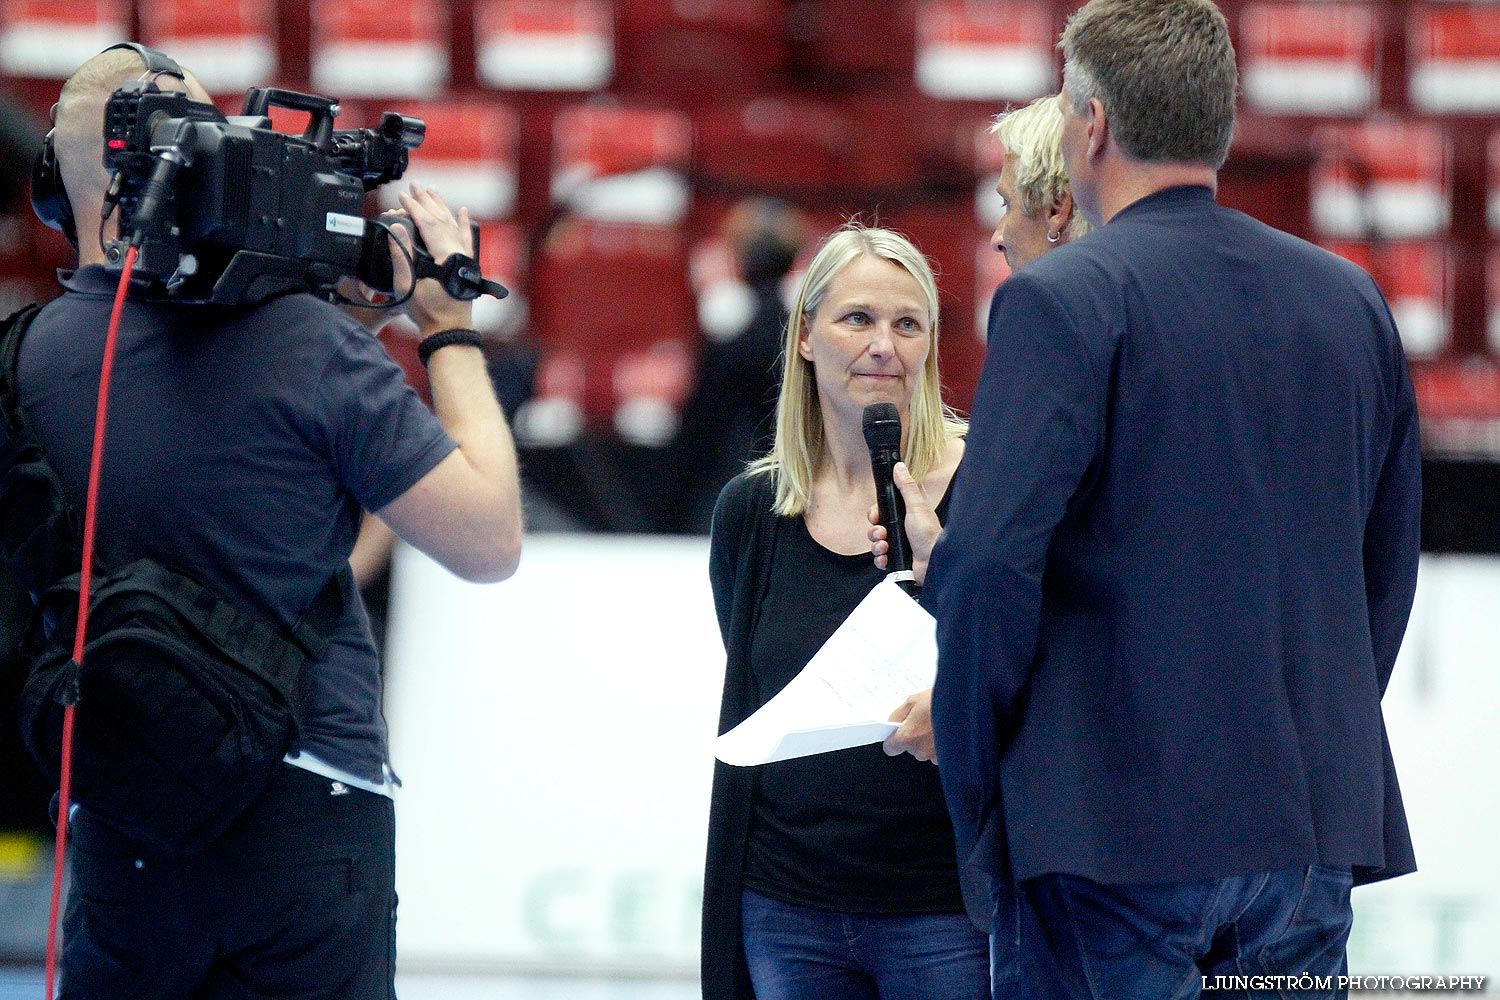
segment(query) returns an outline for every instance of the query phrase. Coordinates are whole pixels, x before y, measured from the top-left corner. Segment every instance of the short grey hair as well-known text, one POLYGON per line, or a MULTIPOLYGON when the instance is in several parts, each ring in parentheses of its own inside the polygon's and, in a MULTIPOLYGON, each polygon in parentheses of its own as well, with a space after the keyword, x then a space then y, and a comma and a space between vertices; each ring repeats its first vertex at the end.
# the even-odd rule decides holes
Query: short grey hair
POLYGON ((1234 130, 1237 69, 1227 20, 1211 0, 1092 0, 1071 17, 1058 45, 1064 55, 1064 86, 1076 114, 1084 113, 1092 100, 1099 100, 1108 113, 1112 134, 1126 153, 1143 161, 1203 163, 1218 169, 1226 161, 1234 130))

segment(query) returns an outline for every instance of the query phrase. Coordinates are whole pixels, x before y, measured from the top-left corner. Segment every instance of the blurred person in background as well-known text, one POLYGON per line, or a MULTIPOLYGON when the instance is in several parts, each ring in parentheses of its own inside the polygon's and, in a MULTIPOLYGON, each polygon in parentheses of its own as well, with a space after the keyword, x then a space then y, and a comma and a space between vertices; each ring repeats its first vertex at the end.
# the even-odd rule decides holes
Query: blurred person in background
POLYGON ((753 198, 737 203, 722 220, 718 233, 733 253, 738 281, 719 283, 699 309, 704 338, 694 388, 683 408, 682 429, 675 444, 678 479, 686 493, 675 506, 683 519, 676 529, 691 533, 706 533, 718 491, 750 461, 769 451, 780 373, 781 352, 788 316, 784 292, 784 280, 809 239, 809 224, 803 213, 788 203, 770 198, 753 198))
MULTIPOLYGON (((719 732, 735 726, 787 685, 883 576, 868 560, 866 511, 876 498, 863 425, 863 408, 881 400, 895 404, 902 416, 903 453, 930 496, 943 498, 962 456, 965 427, 941 402, 938 367, 938 294, 929 262, 907 239, 890 231, 850 226, 832 234, 812 260, 797 296, 784 340, 783 371, 772 451, 725 486, 714 513, 709 574, 728 660, 719 732)), ((844 1000, 848 998, 987 997, 988 942, 965 916, 953 839, 934 761, 927 690, 892 708, 900 726, 883 747, 872 745, 744 769, 717 762, 712 798, 703 919, 702 979, 704 1000, 844 1000)))
POLYGON ((938 622, 939 667, 932 705, 942 778, 961 852, 1019 898, 1018 960, 1010 973, 1026 997, 1195 997, 1219 975, 1313 976, 1316 996, 1344 996, 1351 886, 1414 871, 1414 858, 1380 707, 1413 603, 1419 554, 1420 454, 1415 396, 1392 315, 1372 277, 1344 259, 1216 204, 1217 181, 1234 133, 1237 68, 1226 18, 1210 0, 1091 0, 1064 31, 1063 150, 1075 202, 1098 231, 1017 271, 997 292, 966 458, 925 581, 938 622))

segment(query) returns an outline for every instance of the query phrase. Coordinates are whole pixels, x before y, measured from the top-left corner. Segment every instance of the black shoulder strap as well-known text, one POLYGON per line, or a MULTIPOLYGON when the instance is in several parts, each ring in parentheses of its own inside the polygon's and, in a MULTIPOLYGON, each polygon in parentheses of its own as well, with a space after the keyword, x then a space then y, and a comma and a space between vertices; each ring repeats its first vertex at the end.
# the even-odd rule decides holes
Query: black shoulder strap
POLYGON ((0 409, 3 413, 7 437, 29 432, 29 426, 20 405, 16 374, 21 343, 26 331, 40 309, 40 305, 32 304, 12 314, 0 323, 0 409))
POLYGON ((33 305, 4 320, 0 332, 0 557, 34 597, 79 565, 79 523, 21 405, 17 372, 21 341, 40 308, 33 305))
POLYGON ((342 613, 347 596, 346 581, 352 586, 352 572, 346 565, 331 576, 302 617, 285 633, 277 631, 257 616, 244 614, 192 579, 149 560, 142 560, 127 567, 134 585, 153 589, 164 595, 176 595, 178 607, 194 609, 196 625, 226 651, 250 660, 275 660, 280 645, 293 641, 310 660, 320 660, 330 640, 333 629, 342 613))

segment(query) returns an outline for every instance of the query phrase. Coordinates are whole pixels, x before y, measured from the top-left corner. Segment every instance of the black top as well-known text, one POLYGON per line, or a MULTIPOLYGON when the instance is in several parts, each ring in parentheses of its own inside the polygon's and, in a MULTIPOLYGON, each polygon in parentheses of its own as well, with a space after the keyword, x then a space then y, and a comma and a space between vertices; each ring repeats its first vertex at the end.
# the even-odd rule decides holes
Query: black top
MULTIPOLYGON (((745 886, 788 903, 836 912, 906 914, 962 911, 953 838, 936 767, 905 754, 892 758, 877 744, 762 765, 753 802, 744 876, 745 886)), ((792 680, 884 575, 867 554, 841 555, 814 541, 802 518, 785 523, 783 537, 772 558, 769 585, 749 651, 755 700, 764 704, 792 680)))
MULTIPOLYGON (((709 569, 716 610, 727 661, 718 732, 722 734, 750 716, 774 691, 762 697, 755 691, 749 661, 752 638, 757 629, 776 551, 797 526, 798 521, 773 514, 775 480, 772 476, 741 473, 722 490, 714 512, 709 569)), ((766 768, 739 767, 715 761, 705 870, 702 924, 701 979, 704 1000, 754 1000, 743 949, 740 916, 744 866, 757 779, 766 768)), ((987 877, 967 865, 959 874, 975 893, 988 893, 987 877)))

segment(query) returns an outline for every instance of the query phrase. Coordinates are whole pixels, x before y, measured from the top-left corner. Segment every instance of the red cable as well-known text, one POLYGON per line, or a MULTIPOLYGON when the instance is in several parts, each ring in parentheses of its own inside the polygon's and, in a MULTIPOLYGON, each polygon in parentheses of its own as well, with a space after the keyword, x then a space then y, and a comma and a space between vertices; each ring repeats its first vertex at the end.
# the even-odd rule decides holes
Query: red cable
MULTIPOLYGON (((99 485, 107 420, 109 392, 119 327, 130 279, 139 249, 132 245, 126 255, 114 302, 103 353, 83 531, 79 602, 73 659, 80 669, 84 658, 88 622, 99 485)), ((61 754, 59 805, 46 963, 46 1000, 53 1000, 57 968, 58 931, 70 804, 72 749, 76 705, 67 704, 64 714, 61 754)))

